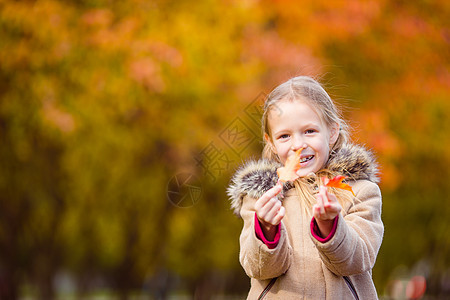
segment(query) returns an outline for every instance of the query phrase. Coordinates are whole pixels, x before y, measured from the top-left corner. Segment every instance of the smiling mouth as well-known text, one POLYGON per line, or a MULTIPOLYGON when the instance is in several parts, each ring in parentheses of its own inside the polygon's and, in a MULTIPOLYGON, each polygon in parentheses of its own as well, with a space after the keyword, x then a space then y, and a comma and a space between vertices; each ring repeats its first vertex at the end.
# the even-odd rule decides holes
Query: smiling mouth
POLYGON ((314 155, 309 155, 311 156, 306 156, 300 159, 300 163, 308 162, 309 161, 314 158, 314 155))

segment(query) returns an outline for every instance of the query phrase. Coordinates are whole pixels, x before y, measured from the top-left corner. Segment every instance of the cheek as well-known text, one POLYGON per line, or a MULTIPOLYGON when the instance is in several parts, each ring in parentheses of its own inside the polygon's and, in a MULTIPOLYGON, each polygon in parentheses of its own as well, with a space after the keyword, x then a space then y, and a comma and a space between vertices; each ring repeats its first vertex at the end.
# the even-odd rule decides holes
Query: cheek
POLYGON ((322 163, 325 163, 328 159, 330 151, 330 149, 329 145, 325 140, 324 142, 321 146, 320 153, 320 158, 322 161, 322 163))
POLYGON ((277 145, 277 150, 280 155, 285 155, 289 150, 289 146, 285 144, 281 144, 277 145))
POLYGON ((315 151, 317 156, 322 160, 326 160, 329 154, 329 152, 330 148, 326 139, 322 138, 317 140, 316 140, 314 144, 312 142, 310 145, 314 150, 315 151))
POLYGON ((275 145, 275 151, 278 156, 280 159, 282 163, 284 163, 287 157, 289 151, 289 147, 285 147, 287 146, 282 144, 283 145, 277 144, 279 145, 275 145))

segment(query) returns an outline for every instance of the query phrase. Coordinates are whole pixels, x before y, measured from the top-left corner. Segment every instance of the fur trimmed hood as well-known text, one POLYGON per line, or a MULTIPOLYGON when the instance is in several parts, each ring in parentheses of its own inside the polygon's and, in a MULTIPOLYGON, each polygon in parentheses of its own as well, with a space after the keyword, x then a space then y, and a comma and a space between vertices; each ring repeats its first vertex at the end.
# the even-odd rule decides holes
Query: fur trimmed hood
MULTIPOLYGON (((278 178, 276 170, 282 165, 278 162, 263 159, 256 161, 249 161, 239 168, 232 178, 230 185, 226 191, 231 201, 231 208, 238 217, 242 205, 243 197, 247 195, 253 198, 259 198, 268 190, 277 184, 278 178)), ((342 148, 331 154, 325 168, 334 173, 345 175, 351 180, 368 180, 377 183, 379 182, 378 173, 378 165, 372 152, 364 147, 359 145, 351 144, 345 144, 342 148)), ((294 186, 288 183, 284 187, 284 191, 288 190, 294 186)))

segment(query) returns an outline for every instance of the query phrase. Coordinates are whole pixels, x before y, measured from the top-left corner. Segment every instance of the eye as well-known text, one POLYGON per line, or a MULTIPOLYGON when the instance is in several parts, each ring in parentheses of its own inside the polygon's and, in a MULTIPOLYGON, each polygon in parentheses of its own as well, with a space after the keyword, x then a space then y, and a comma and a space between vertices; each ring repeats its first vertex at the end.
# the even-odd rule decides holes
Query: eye
POLYGON ((312 134, 316 132, 317 131, 313 129, 309 129, 305 131, 305 134, 312 134))
POLYGON ((278 137, 280 139, 285 139, 289 137, 289 134, 283 134, 278 137))

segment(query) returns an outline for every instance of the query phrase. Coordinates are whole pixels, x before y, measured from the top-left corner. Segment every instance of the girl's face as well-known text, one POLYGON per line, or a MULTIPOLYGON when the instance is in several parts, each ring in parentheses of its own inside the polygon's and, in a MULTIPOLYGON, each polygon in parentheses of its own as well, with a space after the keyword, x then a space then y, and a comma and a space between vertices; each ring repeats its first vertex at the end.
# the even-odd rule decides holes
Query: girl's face
POLYGON ((316 172, 323 168, 329 157, 330 147, 336 142, 338 135, 338 123, 330 129, 312 107, 304 101, 300 100, 286 101, 288 100, 281 100, 276 104, 276 108, 270 111, 268 117, 268 121, 271 137, 265 136, 267 142, 271 143, 275 152, 279 157, 282 163, 284 164, 288 156, 293 155, 295 151, 302 147, 305 147, 301 154, 301 167, 296 173, 301 177, 306 176, 312 172, 316 172))

